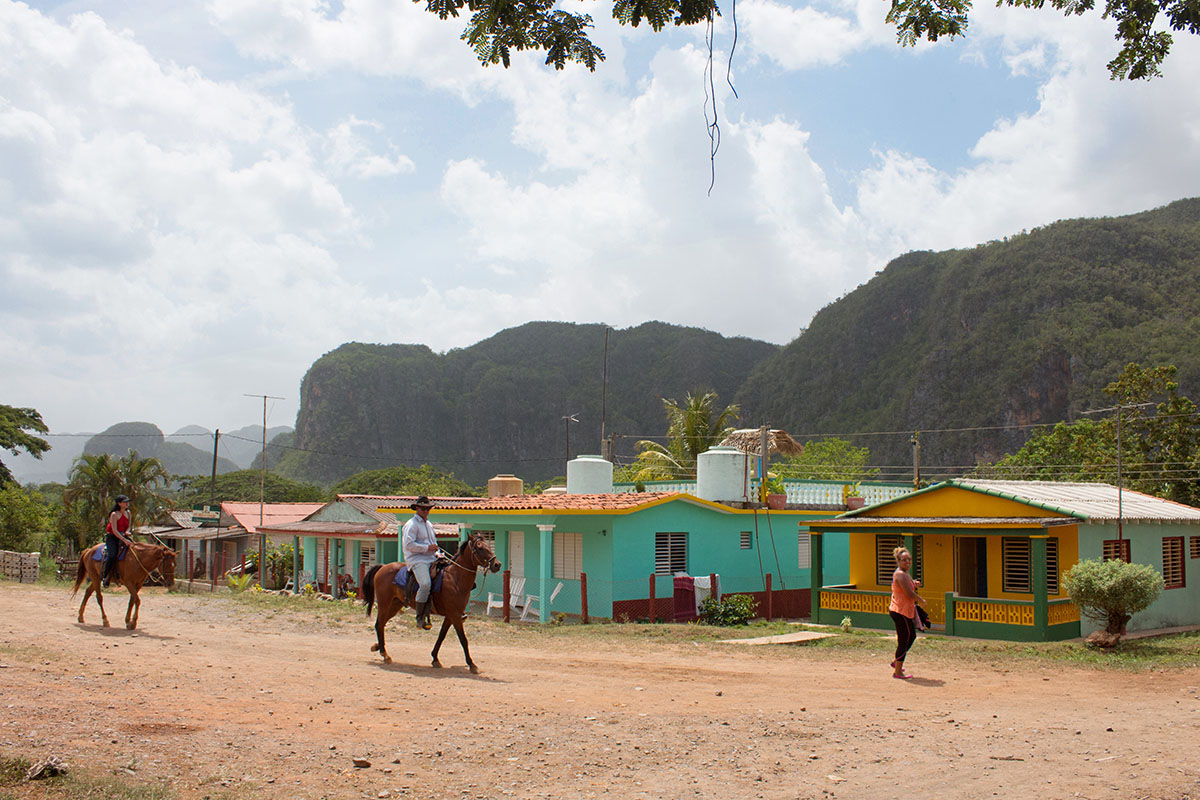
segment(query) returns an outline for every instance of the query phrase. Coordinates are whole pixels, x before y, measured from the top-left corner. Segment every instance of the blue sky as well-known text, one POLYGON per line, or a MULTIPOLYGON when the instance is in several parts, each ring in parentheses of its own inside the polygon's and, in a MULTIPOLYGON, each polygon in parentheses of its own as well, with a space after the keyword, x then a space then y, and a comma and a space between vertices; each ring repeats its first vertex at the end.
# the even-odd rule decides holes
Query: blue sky
POLYGON ((731 33, 728 7, 715 32, 721 143, 711 195, 704 99, 705 34, 701 28, 653 32, 616 26, 603 5, 581 4, 597 18, 594 38, 609 56, 597 71, 548 69, 537 56, 517 54, 511 69, 482 68, 459 37, 462 22, 442 22, 407 0, 245 0, 10 3, 0 0, 0 373, 6 376, 0 403, 38 408, 54 432, 95 431, 124 420, 152 421, 169 433, 187 423, 227 429, 259 421, 260 406, 244 393, 279 395, 268 424, 293 424, 302 374, 317 357, 347 341, 424 343, 438 351, 469 345, 509 326, 547 319, 629 326, 653 319, 785 343, 794 339, 816 311, 861 284, 901 253, 972 245, 1063 218, 1127 214, 1196 194, 1200 178, 1200 53, 1196 37, 1180 33, 1162 79, 1131 84, 1110 81, 1104 65, 1116 53, 1111 26, 1096 14, 1066 20, 1054 11, 979 7, 966 39, 899 48, 881 0, 810 2, 740 1, 732 96, 723 80, 731 33))

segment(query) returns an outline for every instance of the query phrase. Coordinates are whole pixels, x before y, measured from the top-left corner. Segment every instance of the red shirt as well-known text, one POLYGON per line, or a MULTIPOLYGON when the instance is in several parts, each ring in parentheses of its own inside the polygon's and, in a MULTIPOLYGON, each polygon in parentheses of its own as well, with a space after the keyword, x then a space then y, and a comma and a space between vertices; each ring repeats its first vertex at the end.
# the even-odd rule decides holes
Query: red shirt
MULTIPOLYGON (((121 514, 119 517, 117 527, 117 533, 124 534, 128 531, 130 524, 130 518, 128 514, 121 514)), ((111 519, 106 526, 106 532, 110 534, 114 533, 112 528, 111 519)))

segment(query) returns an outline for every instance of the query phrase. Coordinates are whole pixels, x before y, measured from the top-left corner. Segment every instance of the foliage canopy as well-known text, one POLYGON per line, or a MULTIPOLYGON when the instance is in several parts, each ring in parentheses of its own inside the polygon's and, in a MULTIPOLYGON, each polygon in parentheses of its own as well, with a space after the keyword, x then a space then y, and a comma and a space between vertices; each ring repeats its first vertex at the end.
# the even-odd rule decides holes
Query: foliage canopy
POLYGON ((478 496, 482 493, 480 489, 458 479, 451 473, 442 472, 428 465, 417 467, 400 466, 359 472, 334 485, 331 494, 406 495, 420 495, 450 497, 463 497, 478 496))
POLYGON ((328 494, 319 486, 294 480, 269 471, 263 476, 260 470, 247 469, 216 475, 214 492, 211 476, 199 475, 181 477, 177 481, 176 501, 179 506, 186 507, 207 502, 214 495, 217 502, 257 502, 260 498, 260 481, 262 499, 266 502, 324 502, 328 494))
POLYGON ((880 470, 876 467, 869 467, 870 451, 868 447, 857 447, 843 439, 834 437, 805 442, 803 452, 799 455, 786 457, 774 467, 781 477, 797 479, 863 481, 877 477, 880 470))
MULTIPOLYGON (((587 30, 594 25, 590 14, 569 12, 556 7, 556 0, 426 0, 426 9, 443 20, 469 10, 471 16, 462 35, 483 65, 500 64, 509 67, 512 51, 543 51, 546 64, 562 70, 568 62, 578 63, 593 71, 606 56, 590 39, 587 30)), ((1102 18, 1114 20, 1121 48, 1107 66, 1113 79, 1146 79, 1158 76, 1174 39, 1164 28, 1200 34, 1200 0, 1106 0, 1102 18), (1158 21, 1161 12, 1166 25, 1158 21)), ((909 47, 924 39, 933 42, 943 37, 965 36, 973 0, 892 0, 885 21, 896 26, 898 42, 909 47)), ((611 15, 621 24, 637 27, 644 21, 657 32, 669 24, 680 26, 710 21, 721 12, 715 0, 614 0, 611 15)), ((1051 7, 1069 16, 1079 16, 1095 9, 1095 0, 1049 0, 1051 7)), ((1047 0, 997 0, 997 5, 1042 9, 1047 0)))
POLYGON ((663 398, 662 403, 668 419, 667 440, 665 444, 649 440, 638 441, 639 453, 632 480, 638 481, 695 478, 697 457, 711 447, 719 443, 733 430, 731 423, 736 421, 739 411, 738 406, 732 404, 717 412, 718 396, 712 391, 700 395, 688 393, 682 405, 674 398, 663 398))
POLYGON ((79 522, 75 528, 80 549, 103 534, 106 521, 117 496, 125 493, 130 499, 131 527, 142 524, 156 516, 159 511, 170 504, 163 491, 170 480, 170 475, 156 458, 141 458, 136 451, 131 451, 125 456, 117 459, 106 453, 96 454, 84 453, 76 461, 63 494, 63 502, 67 510, 79 522))
POLYGON ((1102 625, 1108 633, 1118 636, 1124 635, 1126 626, 1132 615, 1151 606, 1164 588, 1164 579, 1152 566, 1133 564, 1118 560, 1101 561, 1096 559, 1089 559, 1078 562, 1063 574, 1064 586, 1068 594, 1084 615, 1102 625))
MULTIPOLYGON (((39 460, 43 453, 50 449, 50 445, 44 440, 30 432, 47 433, 48 428, 37 411, 31 408, 19 408, 0 404, 0 448, 10 451, 14 455, 18 455, 21 449, 39 460)), ((14 481, 12 474, 0 460, 0 485, 14 481)))

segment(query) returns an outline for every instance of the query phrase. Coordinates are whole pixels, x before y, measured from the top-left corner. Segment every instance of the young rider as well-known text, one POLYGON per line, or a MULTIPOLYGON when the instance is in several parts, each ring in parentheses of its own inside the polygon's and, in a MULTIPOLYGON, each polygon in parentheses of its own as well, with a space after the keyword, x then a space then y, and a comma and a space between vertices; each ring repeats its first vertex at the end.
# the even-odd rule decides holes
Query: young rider
POLYGON ((118 563, 119 548, 121 544, 130 545, 131 541, 126 535, 129 530, 131 522, 130 501, 128 497, 122 494, 117 497, 107 521, 105 541, 106 549, 106 557, 104 574, 102 585, 105 589, 109 586, 112 574, 118 563))

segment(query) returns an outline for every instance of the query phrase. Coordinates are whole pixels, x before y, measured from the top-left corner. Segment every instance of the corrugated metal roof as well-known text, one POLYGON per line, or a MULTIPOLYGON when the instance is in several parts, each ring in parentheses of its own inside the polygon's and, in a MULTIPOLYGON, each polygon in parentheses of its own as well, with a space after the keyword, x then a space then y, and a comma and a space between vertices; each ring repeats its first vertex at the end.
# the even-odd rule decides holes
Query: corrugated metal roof
POLYGON ((1026 528, 1051 526, 1079 523, 1078 519, 1067 517, 1051 517, 1045 518, 1027 517, 871 517, 842 515, 834 519, 806 521, 800 524, 816 527, 834 526, 843 528, 903 526, 915 527, 946 526, 964 526, 1026 528))
POLYGON ((957 479, 940 485, 950 485, 1012 499, 1094 521, 1116 521, 1119 517, 1126 521, 1171 522, 1200 521, 1200 509, 1126 489, 1119 491, 1116 486, 1100 483, 1076 483, 1045 481, 1016 481, 957 479))
MULTIPOLYGON (((267 503, 262 505, 262 525, 266 527, 292 522, 303 519, 326 505, 325 503, 267 503)), ((252 532, 256 531, 260 521, 260 504, 256 502, 222 502, 221 507, 223 513, 233 517, 239 525, 252 532)))
MULTIPOLYGON (((381 522, 364 523, 311 520, 301 520, 297 521, 261 527, 260 532, 280 534, 289 534, 307 536, 322 536, 336 538, 351 536, 369 536, 373 538, 384 534, 385 525, 381 522)), ((394 526, 391 535, 396 536, 394 526)))

